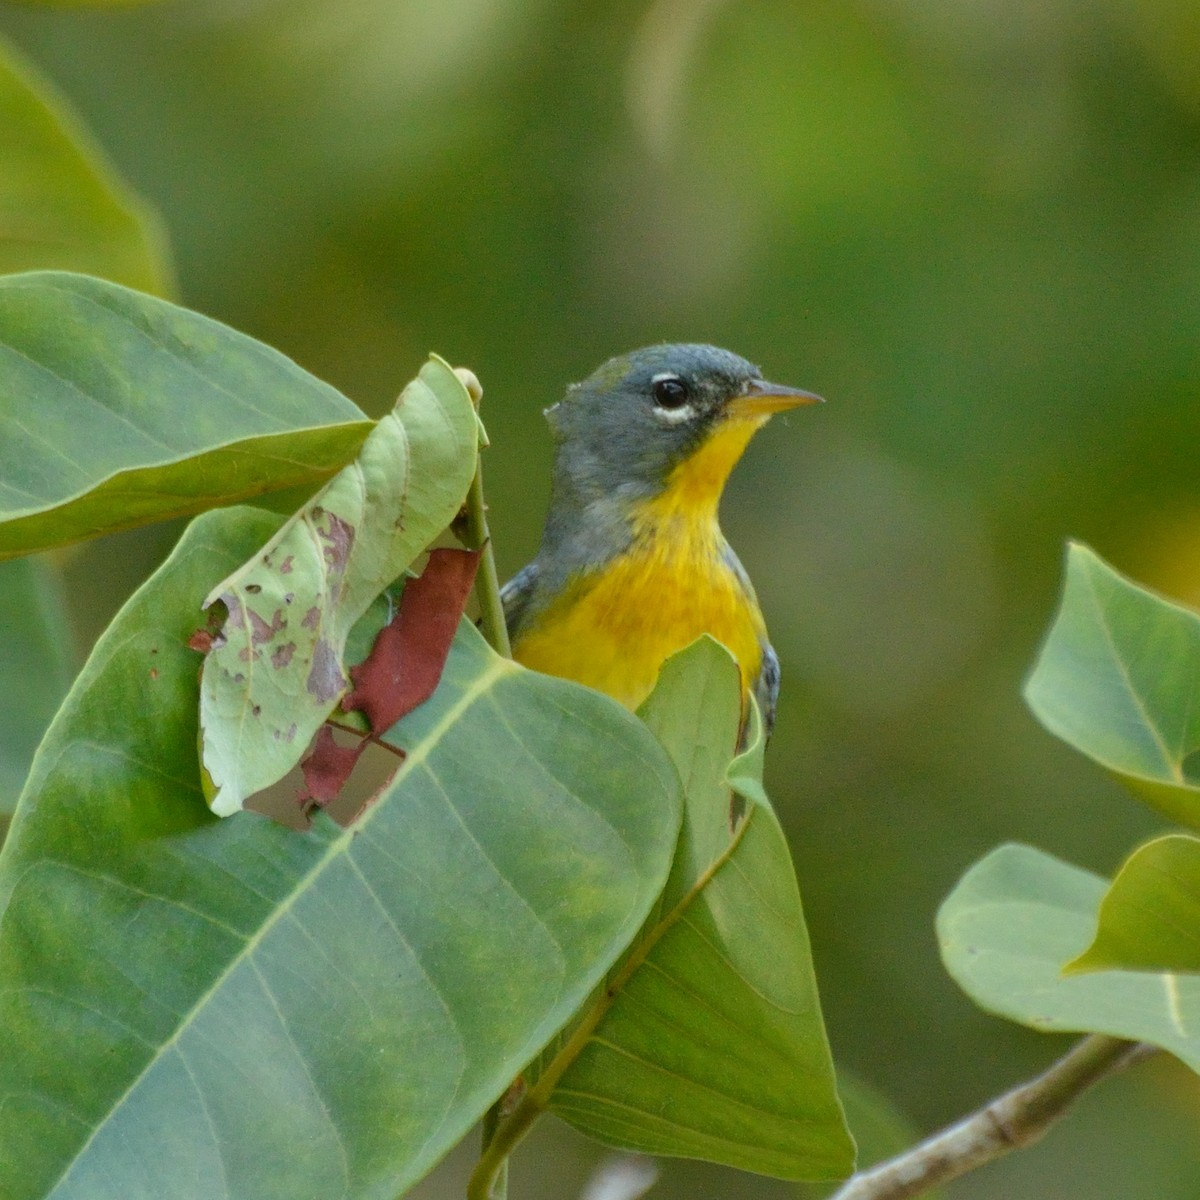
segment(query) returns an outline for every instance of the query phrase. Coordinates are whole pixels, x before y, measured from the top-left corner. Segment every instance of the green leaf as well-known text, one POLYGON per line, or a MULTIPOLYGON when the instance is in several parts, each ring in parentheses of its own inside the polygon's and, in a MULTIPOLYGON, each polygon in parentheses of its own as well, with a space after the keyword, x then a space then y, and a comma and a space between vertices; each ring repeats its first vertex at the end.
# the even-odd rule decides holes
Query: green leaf
POLYGON ((351 458, 371 427, 354 404, 271 348, 198 314, 103 281, 61 273, 36 273, 0 278, 0 560, 291 486, 321 482, 351 458))
POLYGON ((1200 829, 1200 616, 1144 590, 1118 574, 1086 547, 1074 543, 1069 548, 1065 589, 1060 608, 1024 693, 1035 715, 1050 731, 1113 772, 1139 796, 1174 820, 1200 829))
POLYGON ((156 214, 126 186, 61 95, 8 45, 0 38, 0 129, 4 129, 3 152, 0 156, 0 274, 50 268, 78 271, 165 296, 173 290, 165 238, 156 214))
POLYGON ((1175 833, 1156 839, 1137 849, 1123 865, 1102 900, 1096 937, 1084 953, 1067 965, 1070 972, 1110 968, 1133 970, 1200 972, 1200 839, 1175 833))
POLYGON ((761 730, 745 755, 734 756, 741 713, 738 670, 725 649, 706 637, 668 661, 641 714, 676 763, 684 784, 685 818, 670 879, 646 926, 579 1024, 541 1057, 531 1095, 582 1131, 607 1143, 650 1153, 701 1158, 789 1179, 844 1177, 853 1168, 854 1150, 837 1097, 797 886, 785 838, 761 791, 761 730), (733 796, 729 779, 739 780, 741 800, 733 796))
POLYGON ((1006 845, 992 852, 967 872, 938 912, 937 926, 943 962, 951 976, 983 1009, 1046 1032, 1094 1032, 1153 1043, 1173 1053, 1194 1070, 1200 1070, 1200 977, 1109 971, 1064 976, 1063 968, 1091 942, 1106 881, 1027 846, 1006 845))
POLYGON ((24 783, 33 753, 70 685, 73 674, 70 629, 57 575, 52 566, 43 560, 28 560, 0 563, 0 611, 5 615, 0 643, 0 814, 11 814, 24 783))
POLYGON ((0 1190, 6 1200, 293 1200, 297 1197, 397 1197, 443 1155, 577 1008, 636 933, 663 884, 679 828, 679 783, 668 758, 636 718, 596 692, 529 672, 494 655, 464 622, 436 696, 389 733, 409 755, 360 820, 343 830, 322 816, 308 833, 292 831, 251 812, 219 821, 204 804, 195 758, 198 658, 184 645, 195 623, 195 599, 269 535, 277 518, 236 508, 199 517, 163 568, 133 597, 101 639, 39 751, 0 866, 0 1190))
POLYGON ((344 469, 239 569, 211 591, 203 606, 221 602, 229 612, 219 639, 205 660, 201 689, 203 764, 212 782, 212 809, 222 816, 237 812, 251 795, 278 781, 301 759, 311 739, 350 687, 344 652, 349 631, 379 593, 399 576, 459 512, 476 469, 478 426, 467 390, 448 365, 434 356, 401 394, 393 411, 375 426, 356 460, 344 469))

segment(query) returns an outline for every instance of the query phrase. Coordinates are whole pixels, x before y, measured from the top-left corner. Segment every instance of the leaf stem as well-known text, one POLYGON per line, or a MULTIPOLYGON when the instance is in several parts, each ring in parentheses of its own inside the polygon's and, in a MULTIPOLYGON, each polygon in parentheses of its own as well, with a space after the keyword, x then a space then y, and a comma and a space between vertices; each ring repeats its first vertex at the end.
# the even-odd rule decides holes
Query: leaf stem
POLYGON ((906 1200, 950 1181, 1008 1153, 1038 1141, 1080 1095, 1107 1076, 1157 1053, 1159 1048, 1094 1033, 1080 1041, 1046 1072, 998 1097, 974 1113, 930 1137, 899 1156, 854 1175, 828 1200, 906 1200))
POLYGON ((492 649, 504 657, 511 658, 511 648, 500 593, 500 586, 486 514, 482 478, 482 462, 479 461, 468 493, 466 510, 465 539, 470 548, 481 550, 475 589, 480 604, 482 633, 492 649))
POLYGON ((508 1158, 544 1110, 541 1104, 527 1093, 508 1119, 500 1122, 500 1108, 503 1098, 490 1108, 484 1119, 484 1141, 483 1152, 472 1173, 467 1187, 467 1200, 506 1200, 508 1158))
MULTIPOLYGON (((484 637, 495 652, 506 658, 512 657, 506 622, 500 595, 500 587, 487 520, 487 507, 484 499, 482 475, 482 451, 488 443, 483 424, 479 421, 479 446, 477 451, 476 468, 467 496, 465 509, 453 526, 455 532, 468 548, 481 551, 476 578, 475 590, 481 609, 480 624, 484 637)), ((467 391, 478 414, 484 392, 479 380, 469 368, 458 367, 453 370, 467 391)))

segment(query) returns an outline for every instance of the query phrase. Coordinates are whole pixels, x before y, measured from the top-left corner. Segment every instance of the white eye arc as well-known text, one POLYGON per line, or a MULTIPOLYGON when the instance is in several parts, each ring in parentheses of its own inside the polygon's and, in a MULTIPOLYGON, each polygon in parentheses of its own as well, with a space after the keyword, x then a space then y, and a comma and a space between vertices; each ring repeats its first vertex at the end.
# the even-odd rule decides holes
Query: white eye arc
POLYGON ((655 416, 664 423, 672 425, 684 423, 692 418, 696 411, 694 405, 690 402, 691 390, 683 379, 671 372, 665 372, 654 376, 651 380, 651 389, 655 402, 655 416))
POLYGON ((656 405, 654 409, 655 417, 662 423, 666 425, 676 425, 684 423, 692 419, 695 415, 695 408, 690 404, 685 404, 676 408, 666 408, 656 405))

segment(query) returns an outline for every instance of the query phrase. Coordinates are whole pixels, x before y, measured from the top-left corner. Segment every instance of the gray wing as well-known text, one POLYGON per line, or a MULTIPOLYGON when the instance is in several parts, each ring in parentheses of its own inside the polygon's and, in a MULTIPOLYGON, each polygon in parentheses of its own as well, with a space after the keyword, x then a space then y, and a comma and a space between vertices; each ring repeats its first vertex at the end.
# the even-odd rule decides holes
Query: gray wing
POLYGON ((769 738, 774 727, 780 683, 780 667, 778 657, 769 643, 764 643, 762 664, 754 689, 755 697, 761 710, 764 726, 764 737, 769 738))
POLYGON ((538 569, 536 562, 531 562, 502 586, 500 595, 503 606, 507 628, 511 639, 517 634, 524 620, 537 585, 538 569))
MULTIPOLYGON (((754 694, 762 715, 765 739, 769 739, 774 726, 780 683, 780 667, 778 657, 770 644, 764 641, 762 645, 762 662, 759 674, 754 686, 754 694)), ((751 580, 731 547, 726 542, 721 547, 722 558, 736 576, 750 599, 757 605, 756 595, 751 580)))

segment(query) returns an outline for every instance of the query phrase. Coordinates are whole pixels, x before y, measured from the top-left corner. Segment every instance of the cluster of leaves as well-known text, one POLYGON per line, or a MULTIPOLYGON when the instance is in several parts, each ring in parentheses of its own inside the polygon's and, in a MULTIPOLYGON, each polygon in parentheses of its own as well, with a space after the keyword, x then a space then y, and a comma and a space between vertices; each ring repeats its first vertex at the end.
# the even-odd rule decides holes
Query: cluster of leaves
MULTIPOLYGON (((255 341, 164 302, 83 276, 44 272, 0 280, 0 386, 4 395, 0 555, 28 554, 127 526, 319 481, 355 457, 290 520, 232 507, 196 520, 169 560, 126 605, 97 646, 40 745, 0 865, 0 973, 5 981, 1 1088, 16 1117, 3 1136, 8 1195, 284 1195, 318 1186, 342 1194, 395 1194, 421 1175, 534 1058, 527 1099, 619 1144, 697 1154, 794 1177, 844 1174, 852 1161, 821 1024, 800 907, 785 845, 759 785, 760 745, 734 759, 739 711, 736 668, 716 645, 696 646, 650 701, 649 728, 601 696, 525 672, 492 653, 468 624, 460 630, 431 702, 380 734, 407 757, 351 828, 321 818, 303 835, 252 815, 221 823, 203 803, 227 813, 292 767, 348 688, 344 649, 374 598, 457 512, 475 468, 477 421, 461 382, 434 360, 389 416, 373 427, 350 402, 255 341), (219 599, 227 614, 199 678, 201 607, 219 599), (717 1037, 690 1036, 718 1013, 717 1037), (732 822, 734 789, 747 807, 732 822), (734 1053, 747 1036, 758 1054, 734 1053)), ((48 567, 6 567, 7 606, 30 623, 19 666, 50 694, 12 693, 38 727, 64 681, 62 619, 46 601, 48 567)), ((11 799, 34 734, 6 744, 11 799)))
MULTIPOLYGON (((0 812, 18 811, 0 858, 0 1172, 5 1196, 394 1196, 420 1177, 520 1075, 523 1088, 476 1181, 480 1196, 528 1120, 547 1109, 610 1145, 704 1158, 786 1178, 841 1177, 854 1161, 826 1044, 795 874, 761 782, 761 738, 738 754, 738 673, 722 648, 704 641, 672 661, 639 717, 586 689, 526 672, 495 653, 467 622, 447 642, 447 605, 410 606, 397 669, 417 698, 371 724, 395 767, 358 818, 341 826, 322 813, 302 832, 240 810, 249 797, 284 778, 347 697, 353 670, 387 619, 377 598, 455 516, 474 474, 481 427, 462 382, 433 358, 380 423, 270 348, 147 293, 171 290, 163 238, 67 112, 28 68, 0 58, 0 111, 24 157, 0 163, 0 534, 1 670, 21 684, 0 690, 0 812), (65 617, 53 562, 23 557, 135 524, 199 512, 173 554, 120 611, 73 685, 65 617), (322 489, 287 519, 238 503, 291 488, 322 489), (11 275, 43 265, 90 272, 142 290, 59 271, 11 275)), ((982 1007, 1039 1029, 1094 1031, 1157 1044, 1200 1067, 1200 840, 1174 832, 1137 849, 1111 884, 1027 847, 1004 846, 968 872, 938 916, 946 967, 982 1007)), ((1177 823, 1198 828, 1200 618, 1136 588, 1079 546, 1071 550, 1064 603, 1026 693, 1040 719, 1177 823)))
MULTIPOLYGON (((954 978, 982 1007, 1040 1030, 1097 1032, 1160 1046, 1200 1071, 1200 910, 1200 837, 1173 831, 1136 848, 1111 883, 1035 849, 1017 844, 1000 847, 969 871, 944 904, 937 920, 944 962, 954 978)), ((1069 551, 1061 607, 1025 690, 1028 704, 1047 728, 1099 764, 1172 821, 1200 832, 1200 705, 1200 617, 1122 578, 1087 548, 1074 544, 1069 551)))
POLYGON ((405 757, 359 818, 344 828, 322 815, 303 833, 234 811, 293 767, 350 687, 346 645, 368 645, 380 622, 373 600, 459 511, 475 470, 479 425, 466 388, 444 363, 431 359, 388 416, 371 427, 348 402, 270 350, 194 313, 95 279, 48 272, 0 278, 0 375, 6 455, 0 554, 14 555, 130 523, 321 477, 337 447, 361 441, 357 455, 290 519, 246 507, 221 508, 194 521, 170 559, 127 603, 98 644, 40 744, 0 862, 1 1090, 17 1116, 0 1135, 8 1195, 286 1195, 313 1188, 348 1195, 397 1194, 425 1172, 524 1070, 527 1101, 619 1145, 707 1157, 793 1178, 844 1175, 852 1161, 824 1035, 796 885, 784 839, 761 789, 761 740, 735 757, 740 710, 737 670, 723 648, 699 643, 665 677, 642 722, 600 694, 518 668, 463 623, 433 698, 376 736, 405 757), (218 600, 226 619, 208 629, 202 609, 218 600))
MULTIPOLYGON (((12 273, 41 265, 81 269, 163 293, 171 277, 157 230, 47 86, 25 67, 0 66, 0 106, 21 126, 25 160, 0 164, 5 234, 0 283, 0 560, 0 586, 11 624, 3 664, 26 683, 5 689, 4 810, 17 811, 0 859, 0 1093, 11 1116, 0 1138, 6 1196, 396 1195, 423 1174, 525 1070, 524 1113, 546 1109, 614 1144, 704 1157, 793 1178, 844 1176, 854 1158, 834 1084, 796 885, 785 842, 761 787, 761 742, 735 755, 740 715, 736 667, 716 644, 699 644, 668 670, 642 721, 601 695, 525 671, 494 653, 467 622, 448 641, 437 588, 405 587, 399 673, 441 673, 385 721, 364 701, 395 768, 357 819, 341 826, 322 813, 302 832, 239 809, 294 766, 348 692, 352 670, 385 619, 376 597, 458 513, 474 472, 481 426, 461 380, 434 358, 379 423, 269 347, 144 292, 65 271, 12 273), (53 559, 23 557, 140 523, 200 512, 169 559, 121 609, 70 689, 69 637, 53 559), (321 489, 288 519, 236 504, 268 492, 321 489)), ((387 688, 358 679, 368 702, 387 688)))

